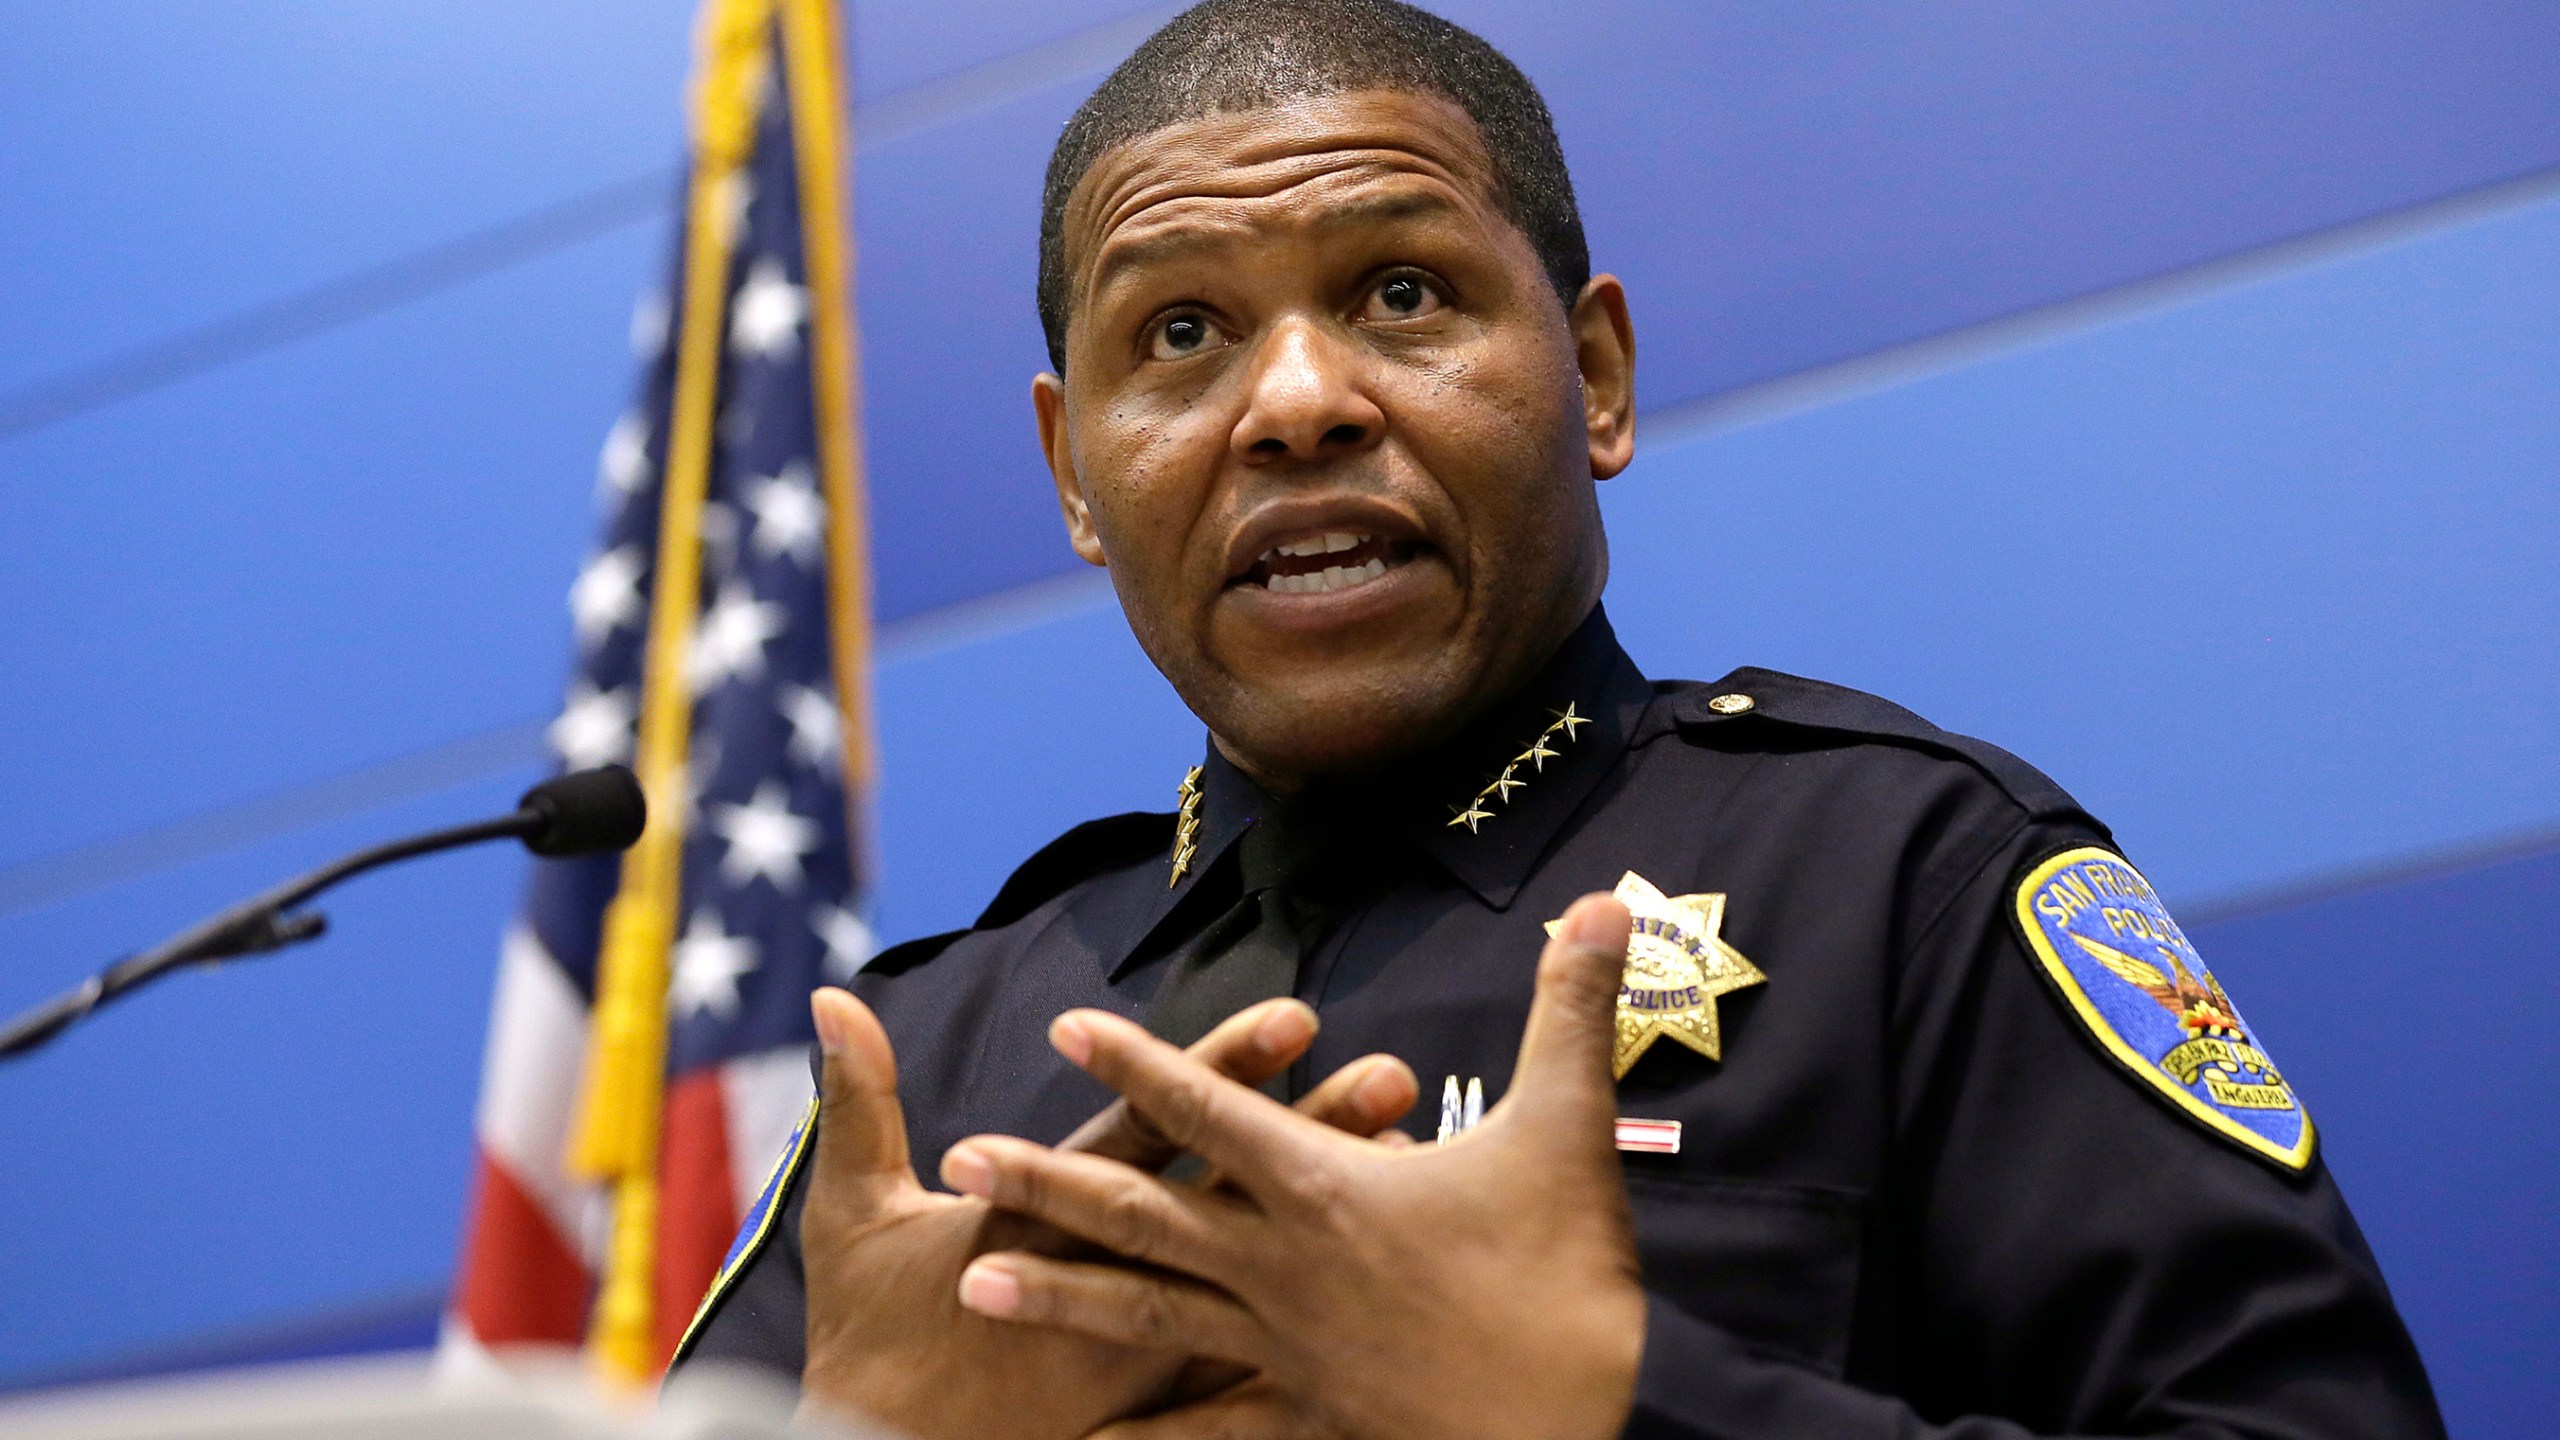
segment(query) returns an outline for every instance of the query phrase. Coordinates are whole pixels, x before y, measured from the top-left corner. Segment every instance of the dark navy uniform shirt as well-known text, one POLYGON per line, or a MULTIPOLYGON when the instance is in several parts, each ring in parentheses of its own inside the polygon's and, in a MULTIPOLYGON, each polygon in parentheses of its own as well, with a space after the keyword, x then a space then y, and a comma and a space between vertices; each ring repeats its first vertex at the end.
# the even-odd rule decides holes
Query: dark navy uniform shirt
MULTIPOLYGON (((1324 1020, 1294 1088, 1374 1051, 1403 1057, 1424 1085, 1408 1130, 1432 1139, 1445 1080, 1478 1078, 1498 1101, 1521 1037, 1546 921, 1632 872, 1667 896, 1724 896, 1718 937, 1762 977, 1715 999, 1721 1059, 1661 1037, 1620 1078, 1621 1117, 1679 1123, 1677 1152, 1622 1154, 1651 1305, 1631 1435, 1745 1437, 2152 1435, 2353 1438, 2442 1434, 2428 1382, 2374 1263, 2300 1119, 2297 1147, 2248 1143, 2107 1043, 2108 1028, 2038 952, 2033 906, 2078 916, 2070 874, 2022 901, 2021 886, 2113 841, 2063 790, 2018 760, 1865 694, 1753 668, 1709 684, 1647 682, 1596 612, 1525 692, 1361 797, 1367 820, 1400 857, 1303 965, 1296 991, 1324 1020)), ((1058 1141, 1112 1098, 1046 1043, 1050 1019, 1080 1005, 1141 1017, 1172 960, 1234 897, 1230 850, 1270 800, 1210 748, 1177 881, 1177 817, 1133 814, 1080 826, 1025 864, 972 929, 890 949, 853 982, 894 1042, 919 1172, 976 1132, 1058 1141)), ((797 1165, 781 1176, 775 1211, 706 1306, 683 1357, 740 1359, 798 1376, 804 1352, 797 1165)), ((2230 1006, 2217 985, 2124 937, 2123 926, 2175 928, 2103 859, 2078 889, 2118 927, 2113 944, 2061 946, 2075 964, 2103 953, 2234 1068, 2188 1072, 2246 1106, 2291 1100, 2243 1031, 2193 1019, 2230 1006)))

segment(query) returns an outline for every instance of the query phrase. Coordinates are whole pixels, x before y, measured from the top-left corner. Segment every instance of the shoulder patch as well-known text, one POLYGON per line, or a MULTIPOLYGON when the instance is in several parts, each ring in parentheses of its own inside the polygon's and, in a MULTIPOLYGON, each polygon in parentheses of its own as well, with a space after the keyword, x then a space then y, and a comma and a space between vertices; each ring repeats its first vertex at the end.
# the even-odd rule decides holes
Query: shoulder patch
POLYGON ((820 1102, 813 1098, 765 1181, 704 1296, 669 1360, 670 1368, 685 1357, 703 1327, 743 1268, 763 1248, 784 1208, 782 1204, 810 1149, 820 1102))
POLYGON ((2029 949, 2062 1000, 2106 1052, 2182 1114, 2260 1157, 2296 1173, 2308 1167, 2315 1148, 2315 1131, 2301 1104, 2146 880, 2126 860, 2104 848, 2079 845, 2027 868, 2016 886, 2013 916, 2029 949))
POLYGON ((979 930, 997 929, 1021 919, 1076 883, 1171 850, 1176 819, 1170 812, 1132 812, 1081 823, 1042 847, 1011 874, 972 927, 979 930))
POLYGON ((2068 792, 2030 764, 1990 743, 1942 729, 1913 712, 1878 696, 1841 686, 1756 667, 1743 667, 1712 683, 1683 683, 1671 688, 1668 700, 1674 720, 1685 727, 1774 723, 1851 735, 1932 750, 1972 766, 2033 816, 2073 815, 2098 823, 2068 792))

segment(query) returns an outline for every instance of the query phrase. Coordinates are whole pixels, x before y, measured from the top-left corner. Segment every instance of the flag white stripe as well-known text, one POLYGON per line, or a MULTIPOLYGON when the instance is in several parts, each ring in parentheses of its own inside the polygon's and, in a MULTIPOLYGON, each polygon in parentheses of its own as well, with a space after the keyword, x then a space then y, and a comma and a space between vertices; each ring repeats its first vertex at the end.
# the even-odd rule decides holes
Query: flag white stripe
POLYGON ((568 1177, 564 1163, 586 1046, 587 1008, 583 997, 528 927, 511 926, 502 947, 476 1125, 481 1146, 548 1215, 561 1239, 593 1267, 601 1262, 608 1215, 598 1193, 568 1177))
POLYGON ((807 1048, 796 1046, 744 1055, 721 1066, 721 1081, 729 1144, 729 1161, 738 1213, 744 1217, 806 1111, 812 1091, 807 1048))

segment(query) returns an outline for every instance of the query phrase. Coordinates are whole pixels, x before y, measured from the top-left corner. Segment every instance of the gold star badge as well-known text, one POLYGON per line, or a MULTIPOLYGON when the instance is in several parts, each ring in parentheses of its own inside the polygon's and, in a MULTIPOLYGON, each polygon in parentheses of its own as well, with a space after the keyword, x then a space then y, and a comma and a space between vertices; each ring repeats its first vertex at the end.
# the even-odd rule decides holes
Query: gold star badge
MULTIPOLYGON (((1621 1079, 1658 1037, 1667 1035, 1708 1058, 1721 1060, 1721 1042, 1716 997, 1766 981, 1766 976, 1719 936, 1727 896, 1710 894, 1670 897, 1630 870, 1612 892, 1631 911, 1632 925, 1617 1007, 1613 1075, 1621 1079)), ((1560 929, 1561 919, 1545 924, 1550 936, 1560 929)))

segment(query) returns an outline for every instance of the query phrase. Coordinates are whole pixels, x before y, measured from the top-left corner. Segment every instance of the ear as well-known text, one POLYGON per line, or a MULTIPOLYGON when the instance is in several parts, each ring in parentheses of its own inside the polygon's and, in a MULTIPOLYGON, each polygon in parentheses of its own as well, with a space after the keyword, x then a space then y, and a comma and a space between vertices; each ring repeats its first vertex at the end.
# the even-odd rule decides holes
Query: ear
POLYGON ((1624 288, 1614 275, 1594 276, 1584 288, 1569 317, 1582 381, 1591 470, 1594 480, 1606 480, 1621 472, 1633 458, 1635 344, 1624 288))
POLYGON ((1070 544, 1081 558, 1093 566, 1107 565, 1074 462, 1065 411, 1066 401, 1061 376, 1044 372, 1033 379, 1032 394, 1040 443, 1051 472, 1070 544))

